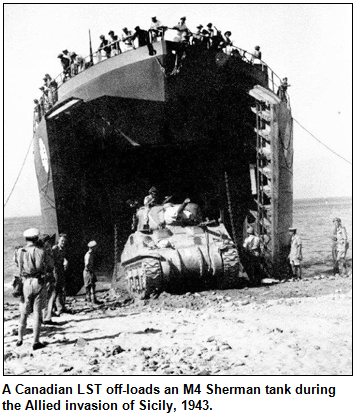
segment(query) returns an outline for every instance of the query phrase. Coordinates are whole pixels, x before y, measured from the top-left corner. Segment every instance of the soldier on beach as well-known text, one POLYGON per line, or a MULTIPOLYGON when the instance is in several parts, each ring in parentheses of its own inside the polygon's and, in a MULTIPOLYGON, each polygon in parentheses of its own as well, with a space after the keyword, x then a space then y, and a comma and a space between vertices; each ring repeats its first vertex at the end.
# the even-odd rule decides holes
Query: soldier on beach
POLYGON ((302 255, 302 242, 300 237, 297 233, 297 229, 294 227, 290 227, 289 232, 291 236, 291 244, 289 258, 293 279, 302 279, 301 267, 302 255))
POLYGON ((333 237, 333 242, 332 251, 334 263, 334 274, 338 274, 341 270, 341 275, 347 275, 347 271, 346 256, 349 245, 346 229, 342 224, 340 218, 337 217, 333 219, 334 228, 333 237))
POLYGON ((245 248, 248 256, 248 266, 249 276, 250 280, 254 283, 258 283, 260 278, 259 276, 260 264, 259 266, 260 254, 260 241, 259 237, 254 234, 254 230, 252 226, 248 226, 246 231, 248 235, 245 239, 243 244, 243 248, 245 248))
POLYGON ((89 302, 93 301, 94 304, 99 304, 96 298, 95 291, 95 284, 97 280, 95 273, 94 260, 95 262, 95 253, 97 246, 96 241, 91 241, 87 244, 89 249, 84 258, 84 263, 85 265, 83 273, 84 284, 86 291, 86 301, 89 302), (93 297, 90 297, 92 293, 93 297))
POLYGON ((23 280, 23 294, 20 298, 20 317, 18 329, 18 340, 15 346, 22 346, 27 324, 27 318, 29 314, 34 313, 33 331, 34 335, 33 342, 33 351, 45 347, 40 341, 40 334, 42 319, 42 311, 45 306, 46 299, 45 278, 46 269, 50 267, 45 250, 38 245, 39 235, 40 233, 38 229, 32 228, 25 231, 24 235, 26 242, 25 248, 20 248, 15 256, 15 261, 19 268, 21 276, 23 280))
POLYGON ((53 306, 55 298, 55 279, 53 274, 54 262, 52 248, 51 238, 48 234, 43 234, 39 239, 37 246, 42 247, 46 254, 47 260, 47 266, 45 272, 46 280, 45 278, 46 303, 46 307, 43 311, 43 324, 55 324, 51 319, 53 306))
MULTIPOLYGON (((65 272, 68 266, 68 262, 66 252, 66 247, 68 238, 66 234, 60 234, 59 237, 58 243, 52 248, 54 264, 54 273, 55 283, 54 294, 54 298, 51 297, 52 307, 56 304, 57 310, 57 314, 59 315, 62 313, 67 312, 65 305, 65 272)), ((48 313, 46 319, 48 321, 48 313)), ((48 308, 51 307, 49 303, 48 308)))

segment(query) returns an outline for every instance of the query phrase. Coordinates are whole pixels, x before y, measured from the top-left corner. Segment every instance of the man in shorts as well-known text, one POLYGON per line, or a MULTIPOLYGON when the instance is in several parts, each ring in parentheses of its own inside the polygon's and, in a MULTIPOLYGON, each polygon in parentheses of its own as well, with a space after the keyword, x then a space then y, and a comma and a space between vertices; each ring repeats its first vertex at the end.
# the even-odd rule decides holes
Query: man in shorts
POLYGON ((45 345, 39 341, 42 319, 42 311, 46 304, 45 273, 48 266, 47 263, 46 253, 43 248, 37 246, 40 233, 38 229, 32 228, 25 231, 24 235, 26 242, 26 246, 19 249, 16 256, 16 262, 19 268, 21 276, 23 280, 23 294, 20 298, 20 317, 18 329, 18 340, 16 346, 22 346, 27 324, 27 318, 29 314, 34 313, 33 334, 34 334, 33 345, 33 350, 42 349, 45 345))
POLYGON ((96 298, 95 291, 95 284, 97 280, 95 273, 95 268, 94 263, 95 257, 95 253, 97 246, 96 241, 91 241, 87 244, 89 249, 84 258, 84 263, 85 265, 83 273, 84 284, 86 291, 86 302, 92 302, 92 300, 94 304, 99 304, 96 298), (93 297, 90 297, 92 293, 93 297))
POLYGON ((302 255, 302 242, 300 237, 297 233, 297 229, 293 227, 289 228, 289 230, 291 237, 291 244, 289 258, 293 278, 296 279, 302 279, 301 267, 302 255))

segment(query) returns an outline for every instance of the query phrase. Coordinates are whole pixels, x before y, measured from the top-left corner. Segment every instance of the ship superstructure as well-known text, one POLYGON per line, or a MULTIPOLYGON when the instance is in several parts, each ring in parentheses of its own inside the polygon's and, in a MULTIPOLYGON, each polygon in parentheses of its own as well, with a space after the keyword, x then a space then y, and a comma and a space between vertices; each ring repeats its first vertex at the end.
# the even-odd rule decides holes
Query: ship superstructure
POLYGON ((188 196, 200 206, 206 218, 222 217, 236 245, 241 247, 245 234, 247 223, 252 224, 263 243, 262 256, 265 270, 268 275, 279 275, 285 271, 288 246, 288 228, 292 223, 292 169, 293 147, 291 110, 288 95, 276 94, 280 80, 264 62, 251 62, 249 55, 237 48, 228 54, 221 50, 205 49, 164 40, 153 43, 154 55, 150 54, 146 46, 130 50, 94 65, 89 64, 86 69, 64 82, 58 81, 58 100, 34 126, 34 150, 43 221, 43 231, 47 233, 66 233, 70 236, 72 273, 70 292, 74 292, 80 287, 82 264, 87 242, 92 239, 99 241, 102 264, 114 264, 114 244, 120 251, 130 233, 132 212, 128 209, 127 200, 134 198, 142 199, 152 185, 158 186, 163 193, 173 195, 176 204, 188 196))

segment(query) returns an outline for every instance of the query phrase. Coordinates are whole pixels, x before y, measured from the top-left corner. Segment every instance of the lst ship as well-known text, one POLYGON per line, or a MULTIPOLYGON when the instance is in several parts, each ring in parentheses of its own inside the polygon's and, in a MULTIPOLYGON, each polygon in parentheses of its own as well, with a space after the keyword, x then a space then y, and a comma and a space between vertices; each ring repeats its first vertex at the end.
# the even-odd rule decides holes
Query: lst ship
POLYGON ((280 79, 263 61, 253 61, 248 53, 238 48, 228 51, 202 48, 163 39, 153 43, 153 55, 145 45, 94 64, 92 56, 88 57, 85 69, 64 82, 58 79, 57 102, 34 125, 34 151, 44 231, 49 234, 69 234, 71 274, 66 288, 71 295, 82 286, 83 258, 88 241, 94 239, 100 244, 101 269, 111 269, 131 230, 131 213, 126 200, 136 198, 141 201, 151 186, 155 185, 165 194, 172 194, 177 204, 188 196, 200 206, 206 217, 223 219, 237 247, 242 245, 248 223, 252 224, 263 245, 261 258, 266 275, 281 277, 287 272, 288 228, 292 223, 293 194, 292 179, 293 152, 292 119, 288 94, 276 93, 280 79))

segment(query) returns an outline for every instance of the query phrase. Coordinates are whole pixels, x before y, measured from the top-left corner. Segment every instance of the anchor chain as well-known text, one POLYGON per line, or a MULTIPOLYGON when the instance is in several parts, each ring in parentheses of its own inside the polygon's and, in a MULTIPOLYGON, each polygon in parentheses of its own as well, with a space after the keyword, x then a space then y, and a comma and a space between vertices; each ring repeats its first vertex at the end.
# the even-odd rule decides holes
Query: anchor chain
POLYGON ((234 222, 232 205, 230 192, 229 179, 228 174, 225 170, 224 176, 225 174, 225 182, 227 198, 229 215, 232 232, 233 240, 236 246, 237 246, 237 239, 235 226, 234 222))
POLYGON ((118 273, 119 275, 118 269, 119 265, 118 264, 118 227, 117 223, 115 223, 114 228, 114 268, 112 278, 112 282, 111 286, 114 291, 117 287, 118 273))
MULTIPOLYGON (((238 265, 237 267, 229 267, 228 275, 228 280, 231 279, 230 275, 234 273, 239 272, 239 276, 242 276, 243 274, 247 275, 241 262, 240 259, 237 247, 237 235, 235 225, 231 198, 228 173, 226 171, 224 172, 225 180, 226 192, 227 196, 228 208, 230 220, 232 232, 233 241, 236 247, 236 254, 234 251, 234 256, 233 260, 237 260, 236 261, 238 265)), ((228 261, 230 260, 230 259, 227 255, 224 259, 228 261)), ((224 273, 225 271, 225 266, 224 268, 224 273)))

